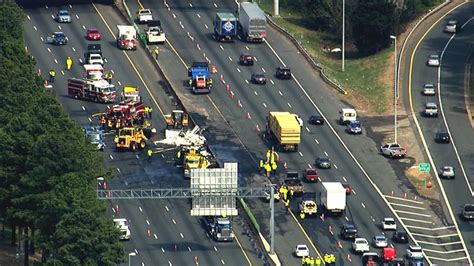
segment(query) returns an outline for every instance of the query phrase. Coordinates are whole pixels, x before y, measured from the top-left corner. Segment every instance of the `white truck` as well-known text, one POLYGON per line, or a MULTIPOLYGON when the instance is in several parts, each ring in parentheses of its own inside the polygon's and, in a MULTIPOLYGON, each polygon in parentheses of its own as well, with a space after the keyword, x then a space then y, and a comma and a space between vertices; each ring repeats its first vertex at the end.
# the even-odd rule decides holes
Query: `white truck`
POLYGON ((343 124, 347 124, 353 121, 356 121, 357 119, 357 113, 355 109, 349 108, 342 108, 339 113, 340 115, 340 122, 343 124))
POLYGON ((137 34, 136 30, 133 26, 127 25, 117 25, 118 32, 117 37, 117 44, 120 49, 127 50, 136 50, 138 42, 137 41, 137 34))
POLYGON ((321 203, 324 211, 330 214, 341 214, 345 211, 346 205, 346 190, 340 182, 322 182, 323 190, 321 193, 321 203))
POLYGON ((123 218, 117 218, 119 219, 114 219, 113 221, 117 229, 119 229, 120 233, 119 239, 122 240, 130 240, 131 236, 130 230, 129 229, 129 225, 127 220, 123 218))
POLYGON ((238 19, 243 36, 248 42, 263 42, 266 37, 266 18, 264 13, 259 7, 256 3, 246 2, 242 2, 239 6, 238 19))
POLYGON ((160 20, 153 20, 148 22, 148 27, 146 31, 147 41, 149 44, 154 43, 164 43, 166 39, 165 33, 163 31, 161 27, 161 23, 160 20))
POLYGON ((153 18, 152 13, 150 9, 142 9, 138 11, 137 10, 138 18, 138 22, 141 23, 148 23, 148 22, 153 20, 153 18))

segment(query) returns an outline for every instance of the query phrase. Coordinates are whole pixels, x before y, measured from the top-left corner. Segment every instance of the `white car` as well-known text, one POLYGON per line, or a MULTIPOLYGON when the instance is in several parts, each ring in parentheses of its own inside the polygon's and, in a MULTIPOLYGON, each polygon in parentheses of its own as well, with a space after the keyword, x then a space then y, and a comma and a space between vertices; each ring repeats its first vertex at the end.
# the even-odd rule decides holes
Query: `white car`
POLYGON ((419 259, 423 258, 422 248, 419 246, 413 246, 411 244, 407 250, 406 249, 407 253, 407 257, 411 259, 419 259))
POLYGON ((438 108, 436 103, 432 102, 427 102, 425 105, 424 114, 425 116, 430 117, 437 117, 438 115, 438 108))
POLYGON ((99 54, 90 54, 87 60, 88 65, 89 64, 93 64, 91 65, 96 64, 103 65, 104 63, 104 61, 101 55, 99 54))
POLYGON ((434 84, 424 84, 423 89, 423 95, 429 96, 433 96, 437 93, 436 92, 434 84))
POLYGON ((305 245, 297 245, 295 249, 295 255, 298 257, 309 257, 309 250, 307 246, 305 245))
POLYGON ((352 247, 355 252, 361 252, 359 253, 368 252, 370 248, 369 245, 368 241, 364 238, 355 238, 354 242, 352 243, 352 247))
POLYGON ((455 178, 455 174, 454 167, 450 166, 444 166, 441 168, 440 175, 441 177, 449 179, 453 179, 455 178))
POLYGON ((382 226, 383 230, 396 230, 397 228, 397 226, 395 220, 392 218, 384 218, 382 222, 382 226))
POLYGON ((298 122, 301 128, 302 127, 303 127, 304 124, 303 119, 302 119, 297 115, 295 113, 295 117, 298 122))
POLYGON ((142 9, 137 12, 138 14, 138 19, 139 23, 148 23, 148 21, 152 21, 153 19, 152 13, 150 9, 142 9))
POLYGON ((382 235, 378 235, 380 236, 375 236, 372 241, 373 245, 378 248, 383 248, 388 246, 388 243, 386 237, 382 235))
POLYGON ((433 54, 428 57, 427 65, 430 66, 438 67, 440 64, 440 62, 439 55, 433 54))
POLYGON ((457 29, 457 21, 455 20, 449 20, 444 29, 444 32, 449 33, 456 33, 457 29))
POLYGON ((113 221, 117 229, 118 228, 120 230, 120 234, 119 239, 122 240, 130 240, 131 236, 130 230, 129 229, 129 225, 127 220, 123 218, 117 218, 119 219, 114 219, 113 221))

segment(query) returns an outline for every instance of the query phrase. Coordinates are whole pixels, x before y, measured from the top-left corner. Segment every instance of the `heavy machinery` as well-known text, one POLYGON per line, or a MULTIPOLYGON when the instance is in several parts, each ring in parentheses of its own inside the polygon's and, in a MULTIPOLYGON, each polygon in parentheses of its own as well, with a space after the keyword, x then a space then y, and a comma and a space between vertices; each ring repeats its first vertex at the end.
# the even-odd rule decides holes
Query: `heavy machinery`
POLYGON ((215 240, 219 242, 230 242, 234 240, 234 232, 233 234, 230 218, 226 217, 205 217, 205 222, 208 234, 211 237, 215 240))
POLYGON ((225 12, 217 12, 214 21, 214 36, 216 40, 221 41, 233 41, 237 34, 237 20, 235 16, 231 13, 225 12))
POLYGON ((299 123, 294 114, 287 112, 269 112, 267 119, 267 126, 266 130, 268 135, 276 140, 277 144, 276 149, 280 151, 297 151, 301 140, 301 127, 299 123))
POLYGON ((118 135, 115 137, 114 141, 116 144, 116 149, 119 150, 131 150, 135 151, 138 147, 138 149, 144 149, 146 146, 146 142, 148 139, 145 135, 142 129, 130 127, 126 127, 121 129, 120 128, 118 135))
POLYGON ((187 128, 189 124, 188 125, 189 121, 188 114, 181 110, 173 110, 171 114, 169 114, 165 115, 166 124, 166 128, 169 129, 178 129, 187 128))
POLYGON ((209 66, 207 62, 193 62, 192 66, 188 69, 188 77, 191 77, 190 84, 191 89, 194 94, 205 93, 210 93, 212 86, 212 80, 210 79, 209 70, 209 66))
POLYGON ((316 193, 312 192, 308 192, 310 193, 304 193, 301 200, 299 204, 299 208, 300 212, 305 214, 306 215, 312 215, 317 213, 317 206, 316 197, 316 193))
POLYGON ((77 99, 83 99, 92 101, 97 102, 103 102, 105 103, 110 102, 114 102, 116 98, 116 90, 114 85, 109 83, 104 80, 93 80, 87 79, 69 78, 68 81, 68 95, 77 99))
POLYGON ((246 2, 242 2, 239 6, 238 19, 243 36, 248 42, 262 42, 266 37, 266 18, 264 13, 259 7, 256 3, 246 2))
POLYGON ((206 169, 208 165, 208 162, 206 158, 199 153, 198 149, 192 148, 188 150, 188 151, 184 156, 183 166, 184 168, 184 177, 186 178, 190 178, 191 173, 191 169, 196 169, 200 168, 202 169, 206 169))
POLYGON ((137 48, 138 43, 137 38, 137 33, 134 27, 133 26, 125 25, 117 25, 118 30, 117 39, 117 44, 120 49, 125 50, 136 50, 137 48))

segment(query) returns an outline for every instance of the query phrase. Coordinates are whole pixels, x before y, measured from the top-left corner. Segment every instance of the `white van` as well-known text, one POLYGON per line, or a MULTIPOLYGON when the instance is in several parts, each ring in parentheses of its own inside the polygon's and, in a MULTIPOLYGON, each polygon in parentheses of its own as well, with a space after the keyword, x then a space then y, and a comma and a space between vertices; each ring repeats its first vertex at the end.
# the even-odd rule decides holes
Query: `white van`
POLYGON ((349 108, 344 108, 339 112, 340 116, 340 119, 341 123, 345 124, 350 122, 352 121, 356 121, 357 119, 357 114, 355 109, 349 108))

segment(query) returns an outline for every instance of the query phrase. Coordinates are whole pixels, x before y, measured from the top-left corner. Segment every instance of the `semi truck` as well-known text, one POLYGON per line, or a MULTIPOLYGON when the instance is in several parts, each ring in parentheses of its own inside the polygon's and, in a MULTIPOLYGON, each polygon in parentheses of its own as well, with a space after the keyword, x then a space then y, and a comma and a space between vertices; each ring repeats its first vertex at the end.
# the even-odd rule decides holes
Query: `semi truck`
POLYGON ((214 36, 216 40, 221 41, 233 41, 237 34, 237 18, 233 15, 235 14, 224 12, 220 12, 216 14, 214 22, 214 36))
POLYGON ((323 190, 321 193, 321 203, 324 211, 329 214, 341 214, 345 211, 346 205, 346 190, 340 182, 322 182, 323 190))
POLYGON ((191 77, 190 84, 191 89, 194 94, 205 93, 210 93, 212 86, 212 80, 210 79, 209 70, 209 66, 207 62, 194 62, 188 70, 188 77, 191 77))
POLYGON ((267 132, 277 143, 276 148, 280 151, 297 151, 301 140, 301 129, 300 125, 296 119, 294 114, 287 112, 269 112, 267 119, 267 132))
POLYGON ((125 50, 136 50, 138 42, 137 41, 137 33, 134 27, 129 25, 117 25, 118 32, 117 37, 117 44, 120 49, 125 50))
POLYGON ((210 237, 219 242, 230 242, 234 240, 234 232, 233 234, 230 218, 226 217, 206 217, 205 220, 207 231, 210 237))
POLYGON ((68 95, 77 99, 82 99, 97 102, 106 103, 110 102, 114 102, 116 98, 116 90, 114 85, 109 83, 104 80, 93 80, 87 79, 69 78, 68 81, 68 95))
POLYGON ((166 36, 161 27, 161 23, 160 20, 150 20, 152 21, 148 21, 148 27, 146 31, 147 41, 149 44, 152 43, 164 43, 166 39, 166 36))
POLYGON ((264 13, 259 7, 256 3, 246 2, 242 2, 239 7, 238 18, 240 29, 242 33, 244 38, 249 42, 263 42, 266 37, 266 18, 264 13))

